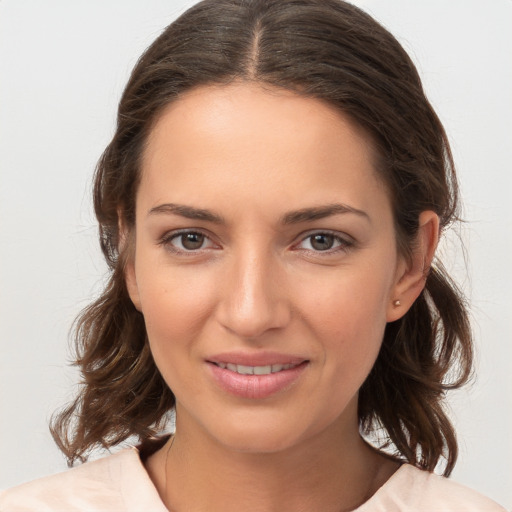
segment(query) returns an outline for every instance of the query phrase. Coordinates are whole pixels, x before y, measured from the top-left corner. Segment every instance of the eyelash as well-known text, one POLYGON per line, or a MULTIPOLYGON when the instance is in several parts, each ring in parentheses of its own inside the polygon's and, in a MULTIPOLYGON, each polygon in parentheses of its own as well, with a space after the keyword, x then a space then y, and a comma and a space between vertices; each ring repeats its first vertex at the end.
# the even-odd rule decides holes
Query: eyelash
POLYGON ((311 249, 302 249, 300 250, 311 252, 317 255, 331 255, 340 252, 346 252, 355 246, 355 241, 351 239, 347 236, 344 237, 335 232, 327 230, 321 230, 308 233, 301 239, 300 243, 311 239, 315 236, 322 235, 332 237, 334 244, 339 244, 332 248, 323 251, 311 249))
POLYGON ((206 240, 212 240, 206 234, 198 230, 184 229, 182 230, 174 231, 166 234, 160 239, 159 244, 165 247, 169 251, 176 254, 190 256, 196 255, 202 252, 204 249, 193 250, 189 250, 177 248, 173 246, 171 242, 175 239, 178 239, 182 236, 186 234, 192 234, 204 236, 206 240))
MULTIPOLYGON (((355 246, 355 241, 347 237, 343 237, 335 232, 327 230, 319 230, 305 234, 297 245, 313 238, 314 236, 321 235, 333 237, 333 242, 338 245, 333 248, 328 249, 324 251, 311 249, 297 249, 299 250, 320 255, 331 255, 340 252, 347 252, 355 246)), ((172 245, 172 241, 186 234, 193 234, 203 236, 205 240, 211 241, 210 237, 201 231, 197 230, 183 229, 185 230, 174 231, 166 234, 159 240, 159 244, 165 247, 169 252, 180 255, 193 256, 202 253, 205 249, 201 248, 196 250, 188 250, 178 248, 172 245)))

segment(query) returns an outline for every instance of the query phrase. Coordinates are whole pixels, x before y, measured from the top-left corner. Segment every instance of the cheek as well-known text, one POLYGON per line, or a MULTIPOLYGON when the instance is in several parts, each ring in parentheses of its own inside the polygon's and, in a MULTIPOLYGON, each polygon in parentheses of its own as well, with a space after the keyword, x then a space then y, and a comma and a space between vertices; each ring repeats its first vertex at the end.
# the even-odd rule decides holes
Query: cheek
POLYGON ((150 348, 156 365, 167 385, 179 399, 189 393, 200 397, 204 391, 197 376, 190 370, 190 362, 197 359, 198 342, 211 315, 211 306, 214 301, 213 291, 204 280, 200 281, 196 278, 183 276, 183 273, 167 269, 164 273, 160 267, 157 276, 155 272, 146 273, 141 293, 142 311, 144 316, 150 348))
POLYGON ((301 309, 304 313, 303 319, 311 334, 319 341, 329 378, 346 385, 348 377, 351 381, 351 388, 358 389, 371 369, 378 355, 382 343, 386 322, 386 305, 391 283, 388 272, 383 269, 379 271, 374 265, 373 268, 347 268, 340 271, 338 276, 333 276, 321 282, 317 281, 315 287, 304 280, 302 290, 295 293, 303 298, 301 309))
POLYGON ((215 302, 215 288, 212 283, 196 270, 188 269, 174 269, 168 266, 156 265, 149 265, 138 269, 138 279, 142 310, 144 317, 149 340, 155 359, 163 359, 172 354, 179 357, 179 352, 192 350, 194 340, 198 338, 201 331, 211 315, 212 308, 215 302))
POLYGON ((309 280, 306 275, 301 281, 299 288, 294 291, 295 297, 302 297, 302 305, 300 309, 305 312, 310 323, 315 325, 315 329, 329 333, 336 339, 345 338, 351 338, 350 333, 363 332, 371 333, 374 329, 380 333, 386 324, 387 303, 391 287, 391 279, 388 272, 370 268, 363 268, 348 267, 335 273, 331 273, 319 278, 309 280))

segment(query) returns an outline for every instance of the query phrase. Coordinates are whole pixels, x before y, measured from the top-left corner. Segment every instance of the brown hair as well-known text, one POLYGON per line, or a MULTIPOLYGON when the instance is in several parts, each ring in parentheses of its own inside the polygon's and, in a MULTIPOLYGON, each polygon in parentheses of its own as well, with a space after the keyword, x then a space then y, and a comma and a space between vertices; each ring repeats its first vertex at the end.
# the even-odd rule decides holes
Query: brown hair
MULTIPOLYGON (((149 348, 142 314, 135 309, 128 296, 124 279, 126 251, 119 253, 119 220, 133 228, 141 158, 149 131, 165 106, 193 87, 209 84, 225 84, 238 80, 254 81, 279 87, 322 100, 351 117, 373 137, 379 157, 378 171, 387 185, 392 199, 399 250, 407 255, 417 232, 420 212, 433 209, 440 217, 442 230, 457 218, 457 187, 453 161, 445 131, 424 94, 419 76, 412 62, 395 38, 372 18, 351 4, 337 0, 206 0, 194 6, 170 25, 145 52, 135 67, 120 102, 115 135, 97 165, 93 200, 99 224, 101 247, 111 270, 110 282, 99 299, 82 312, 76 327, 77 356, 75 363, 82 371, 83 386, 76 400, 52 420, 51 433, 71 465, 77 459, 85 460, 88 452, 97 445, 111 447, 133 435, 145 442, 161 431, 175 398, 155 366, 149 348)), ((462 296, 437 261, 427 276, 425 289, 404 317, 387 325, 380 354, 359 395, 359 417, 362 434, 385 432, 385 444, 413 465, 432 471, 442 456, 446 458, 445 476, 451 473, 458 455, 454 430, 442 406, 445 392, 466 383, 472 367, 472 343, 467 313, 462 296)))

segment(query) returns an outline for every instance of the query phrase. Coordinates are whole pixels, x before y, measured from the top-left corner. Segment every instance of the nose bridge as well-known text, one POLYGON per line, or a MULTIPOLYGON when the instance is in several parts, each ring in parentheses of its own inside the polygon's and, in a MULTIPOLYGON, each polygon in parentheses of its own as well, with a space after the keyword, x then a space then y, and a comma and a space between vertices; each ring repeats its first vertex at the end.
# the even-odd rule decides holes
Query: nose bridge
POLYGON ((289 319, 289 313, 286 303, 283 285, 280 273, 280 264, 277 258, 265 244, 249 243, 234 251, 224 285, 224 289, 221 320, 225 327, 244 338, 256 338, 269 329, 283 327, 289 319))

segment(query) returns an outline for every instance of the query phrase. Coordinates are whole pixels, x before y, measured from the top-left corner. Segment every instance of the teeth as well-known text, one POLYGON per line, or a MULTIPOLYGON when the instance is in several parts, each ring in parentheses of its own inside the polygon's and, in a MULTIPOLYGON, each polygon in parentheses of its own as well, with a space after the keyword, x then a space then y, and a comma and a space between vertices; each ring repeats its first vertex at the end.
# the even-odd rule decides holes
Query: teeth
POLYGON ((294 364, 277 364, 262 366, 254 366, 238 365, 230 363, 220 363, 216 363, 219 367, 244 375, 266 375, 289 369, 295 366, 294 364))
POLYGON ((257 366, 253 367, 253 374, 258 375, 266 375, 271 373, 272 371, 272 366, 268 365, 266 366, 257 366))
POLYGON ((242 365, 237 365, 236 368, 237 373, 244 374, 242 375, 247 375, 254 374, 254 371, 255 367, 246 366, 242 365))

